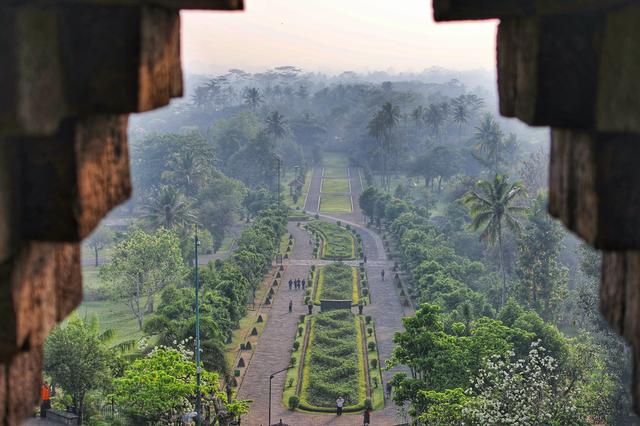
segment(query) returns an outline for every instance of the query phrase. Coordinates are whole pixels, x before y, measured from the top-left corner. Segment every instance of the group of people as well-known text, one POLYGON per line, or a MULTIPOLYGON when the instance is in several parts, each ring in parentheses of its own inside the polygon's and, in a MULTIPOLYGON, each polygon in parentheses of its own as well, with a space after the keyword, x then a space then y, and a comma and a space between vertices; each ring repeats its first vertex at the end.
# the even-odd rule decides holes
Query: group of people
POLYGON ((296 290, 300 289, 304 290, 306 285, 306 283, 305 279, 295 278, 297 279, 290 279, 288 283, 289 287, 289 290, 295 289, 296 290))

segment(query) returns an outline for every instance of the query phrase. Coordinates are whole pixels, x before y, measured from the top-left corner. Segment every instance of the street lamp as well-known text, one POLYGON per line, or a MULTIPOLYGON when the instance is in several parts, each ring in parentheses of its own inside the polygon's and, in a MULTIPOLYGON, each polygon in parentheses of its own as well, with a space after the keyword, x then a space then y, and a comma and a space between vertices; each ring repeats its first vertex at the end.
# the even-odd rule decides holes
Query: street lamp
POLYGON ((281 164, 282 160, 281 160, 280 156, 274 154, 273 156, 276 160, 277 164, 277 202, 278 210, 280 210, 280 190, 281 192, 280 186, 281 188, 280 182, 281 164))
POLYGON ((278 374, 293 368, 293 365, 291 365, 286 368, 278 371, 271 374, 269 378, 269 397, 268 418, 268 426, 271 426, 271 414, 272 386, 272 380, 274 376, 278 374))
POLYGON ((196 336, 195 340, 196 348, 196 376, 197 380, 196 385, 196 425, 201 426, 201 397, 200 393, 201 379, 200 350, 200 329, 199 325, 200 320, 199 315, 199 287, 198 264, 198 247, 200 244, 197 231, 197 224, 195 230, 194 244, 195 250, 195 311, 196 319, 195 332, 196 336))

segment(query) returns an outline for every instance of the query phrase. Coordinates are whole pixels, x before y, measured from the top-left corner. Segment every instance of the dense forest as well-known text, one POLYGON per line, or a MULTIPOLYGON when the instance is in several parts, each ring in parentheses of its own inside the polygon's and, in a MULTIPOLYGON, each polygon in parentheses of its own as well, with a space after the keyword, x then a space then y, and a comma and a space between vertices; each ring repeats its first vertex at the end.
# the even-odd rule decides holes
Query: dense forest
MULTIPOLYGON (((457 79, 434 82, 423 76, 405 76, 387 81, 351 72, 331 77, 286 66, 254 74, 235 69, 221 76, 194 78, 188 98, 156 112, 133 118, 130 127, 134 197, 109 217, 111 221, 125 220, 126 228, 101 227, 87 242, 88 254, 109 253, 98 274, 101 285, 93 297, 126 305, 145 341, 177 350, 192 334, 193 231, 197 224, 203 253, 211 255, 228 248, 228 257, 213 260, 199 272, 204 290, 202 295, 204 367, 229 380, 231 374, 223 353, 269 267, 286 224, 286 211, 275 206, 280 202, 300 211, 300 185, 288 186, 322 160, 326 152, 339 153, 361 170, 366 189, 358 201, 372 228, 392 241, 398 256, 398 270, 408 277, 410 297, 419 308, 394 338, 396 347, 385 368, 401 368, 393 379, 393 398, 415 424, 436 425, 471 424, 636 424, 629 403, 629 353, 619 337, 610 332, 598 312, 599 254, 580 243, 546 212, 547 133, 498 117, 492 88, 468 87, 457 79), (234 249, 224 245, 233 235, 234 249)), ((111 370, 114 381, 102 389, 98 379, 87 380, 93 387, 59 383, 79 406, 87 393, 115 395, 131 415, 152 415, 127 404, 128 378, 143 360, 157 356, 138 341, 107 346, 115 359, 101 359, 101 374, 111 370)), ((212 400, 220 419, 247 409, 228 395, 212 400)), ((46 371, 54 379, 59 376, 55 343, 61 328, 48 340, 46 371)), ((170 405, 154 408, 157 419, 178 408, 170 405)), ((96 334, 94 324, 70 324, 96 334)))

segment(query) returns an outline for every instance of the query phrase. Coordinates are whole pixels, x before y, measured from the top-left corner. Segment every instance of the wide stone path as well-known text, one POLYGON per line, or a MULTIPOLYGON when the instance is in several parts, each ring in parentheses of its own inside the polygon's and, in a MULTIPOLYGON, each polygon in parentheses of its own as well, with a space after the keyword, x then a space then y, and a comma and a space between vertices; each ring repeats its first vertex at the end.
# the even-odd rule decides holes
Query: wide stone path
MULTIPOLYGON (((267 425, 268 411, 269 375, 288 366, 299 315, 305 314, 307 309, 302 303, 304 291, 290 291, 284 286, 276 296, 266 325, 238 394, 239 398, 252 400, 250 413, 242 417, 242 424, 252 426, 267 425), (293 300, 293 314, 288 313, 289 300, 293 300)), ((366 220, 359 208, 357 201, 362 189, 361 179, 357 169, 351 168, 349 174, 354 209, 352 213, 327 215, 319 213, 322 220, 333 221, 339 220, 357 228, 363 239, 364 252, 367 257, 367 271, 371 302, 365 309, 365 314, 374 317, 379 354, 382 362, 391 356, 393 333, 402 329, 403 310, 396 294, 391 277, 393 262, 388 261, 382 241, 378 235, 364 226, 366 220), (387 272, 383 282, 380 273, 382 268, 387 272)), ((344 415, 340 417, 327 414, 310 414, 290 411, 283 405, 282 396, 285 374, 281 373, 274 378, 272 384, 272 424, 277 424, 281 418, 283 423, 293 426, 337 425, 362 425, 362 414, 344 415)), ((308 233, 290 222, 288 229, 295 239, 293 252, 282 279, 282 285, 286 286, 289 279, 307 276, 310 265, 324 265, 332 262, 313 258, 308 233)), ((397 408, 393 402, 388 400, 383 410, 377 410, 372 413, 372 425, 394 425, 404 423, 404 419, 397 416, 397 408)), ((314 215, 318 209, 323 169, 317 168, 314 172, 305 204, 305 211, 314 215)), ((383 387, 395 371, 383 372, 383 387)), ((347 263, 357 265, 357 261, 347 263)))

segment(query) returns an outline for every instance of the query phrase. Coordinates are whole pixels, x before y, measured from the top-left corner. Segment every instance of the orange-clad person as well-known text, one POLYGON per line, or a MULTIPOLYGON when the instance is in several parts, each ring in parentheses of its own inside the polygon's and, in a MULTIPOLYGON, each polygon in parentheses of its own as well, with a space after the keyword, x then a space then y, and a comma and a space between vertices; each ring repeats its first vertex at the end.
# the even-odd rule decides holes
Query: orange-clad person
POLYGON ((50 398, 51 396, 51 391, 49 386, 46 381, 42 383, 40 394, 41 399, 40 414, 42 418, 46 417, 46 410, 51 408, 50 398))

